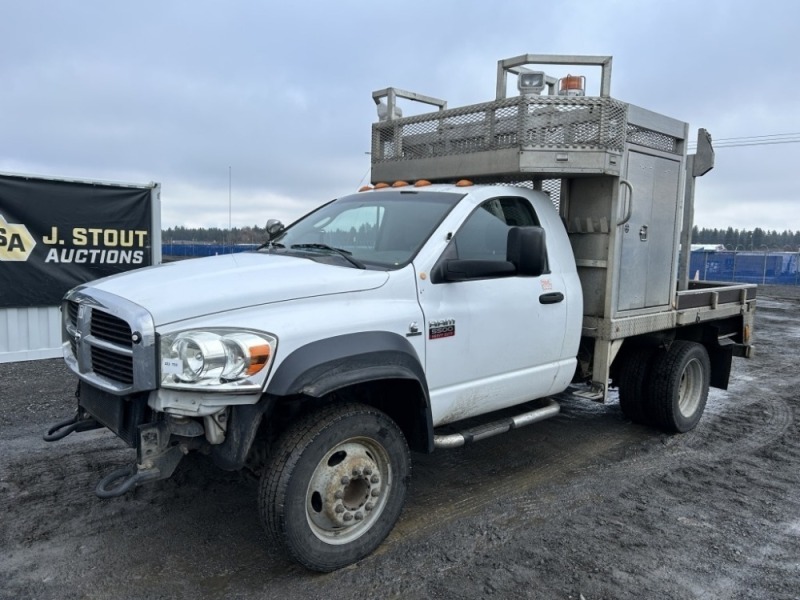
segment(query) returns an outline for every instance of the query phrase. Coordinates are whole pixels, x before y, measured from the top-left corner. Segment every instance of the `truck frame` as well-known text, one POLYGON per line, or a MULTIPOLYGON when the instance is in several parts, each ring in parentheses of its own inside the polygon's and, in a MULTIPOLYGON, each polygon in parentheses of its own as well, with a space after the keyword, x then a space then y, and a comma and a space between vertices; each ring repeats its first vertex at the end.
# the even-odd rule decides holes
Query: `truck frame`
POLYGON ((362 559, 384 541, 401 513, 411 472, 410 450, 425 452, 456 447, 556 416, 561 392, 604 403, 615 386, 623 413, 633 421, 673 433, 691 431, 702 416, 710 386, 727 388, 733 356, 750 357, 757 286, 689 282, 687 271, 695 179, 714 167, 710 136, 700 129, 697 154, 687 155, 688 124, 610 97, 611 57, 524 55, 498 62, 496 100, 449 110, 444 100, 394 88, 373 92, 380 120, 372 126, 372 186, 325 204, 288 227, 269 221, 269 239, 258 252, 185 261, 86 284, 68 292, 62 305, 65 361, 79 379, 77 413, 47 430, 45 439, 52 442, 76 431, 108 427, 137 452, 135 464, 112 471, 97 484, 96 495, 109 499, 171 475, 185 454, 199 450, 225 470, 247 470, 259 476, 259 513, 268 536, 303 566, 327 572, 362 559), (581 77, 553 78, 527 65, 600 67, 600 96, 583 96, 581 77), (436 106, 433 112, 401 118, 398 98, 436 106), (506 99, 507 75, 517 75, 521 96, 506 99))

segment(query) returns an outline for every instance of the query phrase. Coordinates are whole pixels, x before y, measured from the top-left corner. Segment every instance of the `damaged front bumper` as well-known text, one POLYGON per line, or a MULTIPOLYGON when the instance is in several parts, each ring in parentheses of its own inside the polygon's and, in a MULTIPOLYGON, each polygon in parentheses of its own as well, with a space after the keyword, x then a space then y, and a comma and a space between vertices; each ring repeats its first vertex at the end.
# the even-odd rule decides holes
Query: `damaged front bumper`
POLYGON ((142 393, 125 396, 114 396, 81 381, 76 392, 78 404, 75 416, 54 425, 45 432, 43 439, 50 442, 59 440, 74 432, 82 432, 104 427, 112 431, 137 452, 136 464, 115 470, 99 481, 95 489, 97 497, 108 498, 120 496, 142 484, 170 477, 184 455, 206 444, 203 426, 195 420, 157 413, 151 410, 147 403, 148 393, 142 393))

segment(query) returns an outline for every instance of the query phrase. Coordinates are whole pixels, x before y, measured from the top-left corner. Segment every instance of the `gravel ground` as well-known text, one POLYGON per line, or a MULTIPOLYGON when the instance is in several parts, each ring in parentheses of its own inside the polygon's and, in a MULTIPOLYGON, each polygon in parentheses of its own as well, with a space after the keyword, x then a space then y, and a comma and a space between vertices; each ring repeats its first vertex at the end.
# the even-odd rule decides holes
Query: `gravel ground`
POLYGON ((615 401, 605 406, 563 397, 560 417, 459 449, 416 455, 410 496, 400 522, 377 552, 355 565, 327 575, 310 573, 288 561, 266 542, 257 517, 255 483, 217 470, 202 460, 185 460, 171 479, 142 487, 120 499, 98 500, 92 489, 101 476, 132 461, 133 453, 111 434, 98 430, 72 436, 51 445, 40 440, 43 430, 72 411, 75 381, 59 360, 0 365, 0 595, 4 598, 345 598, 629 598, 712 598, 795 599, 800 597, 800 420, 797 416, 800 378, 800 288, 765 287, 760 290, 756 324, 757 355, 751 361, 737 360, 729 391, 712 390, 703 421, 689 434, 668 436, 625 421, 615 401))

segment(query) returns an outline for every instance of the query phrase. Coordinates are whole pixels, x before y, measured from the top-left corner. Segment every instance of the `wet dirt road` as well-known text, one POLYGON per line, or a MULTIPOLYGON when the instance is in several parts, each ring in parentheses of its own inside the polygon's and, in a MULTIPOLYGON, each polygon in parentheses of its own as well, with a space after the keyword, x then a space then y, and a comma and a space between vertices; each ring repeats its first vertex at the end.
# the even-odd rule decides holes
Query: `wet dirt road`
POLYGON ((195 460, 185 460, 172 479, 145 486, 120 499, 98 500, 92 490, 101 476, 132 461, 133 453, 111 434, 97 431, 71 436, 52 445, 40 440, 43 429, 71 412, 74 381, 59 360, 0 365, 0 598, 485 598, 724 598, 797 599, 800 589, 800 289, 770 288, 760 291, 756 327, 757 357, 736 361, 729 391, 711 391, 705 416, 695 431, 679 436, 664 435, 626 421, 615 402, 605 407, 563 397, 560 417, 462 448, 414 456, 413 484, 400 522, 376 553, 353 566, 325 575, 311 573, 285 559, 267 544, 257 516, 255 483, 195 460))

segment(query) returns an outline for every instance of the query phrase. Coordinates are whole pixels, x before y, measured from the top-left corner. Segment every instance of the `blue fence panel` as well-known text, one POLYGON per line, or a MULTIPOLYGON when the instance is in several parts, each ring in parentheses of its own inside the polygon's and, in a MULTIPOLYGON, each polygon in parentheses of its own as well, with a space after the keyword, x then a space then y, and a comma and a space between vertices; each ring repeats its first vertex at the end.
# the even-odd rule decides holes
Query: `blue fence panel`
POLYGON ((166 243, 162 245, 162 257, 178 257, 180 258, 203 257, 242 252, 256 249, 259 244, 216 244, 210 243, 206 244, 200 243, 166 243))
POLYGON ((713 281, 789 285, 800 285, 800 252, 717 251, 698 250, 691 253, 689 277, 695 279, 713 281))

